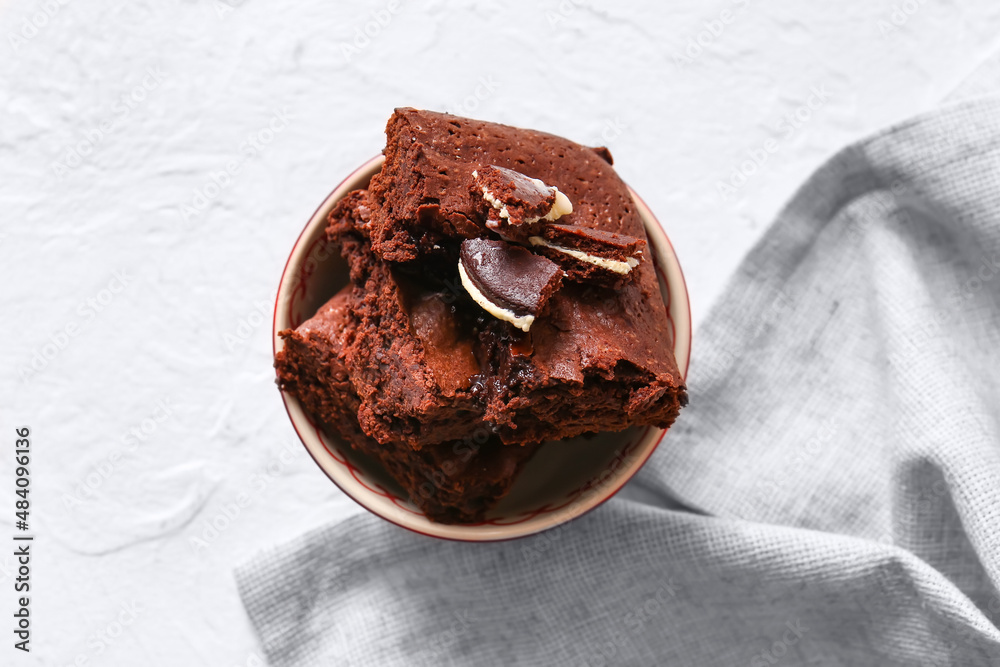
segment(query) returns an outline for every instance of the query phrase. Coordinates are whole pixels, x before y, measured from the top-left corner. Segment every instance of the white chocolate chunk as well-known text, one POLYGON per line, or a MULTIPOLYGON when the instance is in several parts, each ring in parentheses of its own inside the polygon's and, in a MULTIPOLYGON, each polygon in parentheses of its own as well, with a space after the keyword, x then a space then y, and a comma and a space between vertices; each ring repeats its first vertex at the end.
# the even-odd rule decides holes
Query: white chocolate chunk
POLYGON ((555 192, 556 196, 552 209, 543 218, 550 221, 554 221, 562 216, 573 213, 573 207, 572 203, 566 195, 553 186, 552 188, 555 192))
POLYGON ((536 236, 531 236, 528 241, 534 246, 543 246, 568 255, 576 259, 622 275, 626 275, 639 264, 639 260, 634 257, 628 257, 625 261, 609 259, 586 253, 578 250, 567 248, 550 243, 542 237, 536 236))
POLYGON ((460 259, 458 269, 461 281, 463 286, 477 304, 489 313, 498 319, 509 322, 524 332, 528 332, 535 319, 533 315, 518 316, 512 311, 498 306, 485 297, 470 279, 460 259))
MULTIPOLYGON (((555 200, 552 207, 544 216, 524 219, 524 224, 533 224, 541 220, 554 221, 573 212, 573 206, 568 197, 554 186, 549 186, 539 179, 529 178, 533 183, 542 189, 548 189, 555 193, 555 200)), ((510 220, 510 216, 506 205, 493 194, 486 186, 482 186, 483 198, 495 209, 499 211, 499 217, 510 220)), ((472 173, 474 179, 478 179, 478 173, 476 169, 472 173)))
POLYGON ((482 186, 483 198, 495 209, 499 210, 499 217, 509 219, 509 212, 506 206, 490 192, 486 186, 482 186))

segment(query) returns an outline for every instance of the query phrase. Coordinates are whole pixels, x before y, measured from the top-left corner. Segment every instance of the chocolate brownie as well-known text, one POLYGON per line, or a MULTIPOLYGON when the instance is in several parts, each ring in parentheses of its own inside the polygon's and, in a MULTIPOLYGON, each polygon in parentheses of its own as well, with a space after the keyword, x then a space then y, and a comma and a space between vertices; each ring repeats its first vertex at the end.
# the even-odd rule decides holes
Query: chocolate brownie
POLYGON ((589 432, 621 430, 633 425, 650 425, 668 428, 688 399, 670 350, 672 345, 668 324, 647 308, 641 285, 631 285, 619 290, 569 282, 550 300, 547 314, 536 321, 529 334, 511 331, 507 322, 492 323, 497 344, 492 357, 490 391, 486 416, 505 442, 532 442, 564 438, 589 432))
POLYGON ((643 232, 636 214, 625 220, 621 213, 635 209, 630 196, 610 165, 611 158, 606 149, 591 149, 552 134, 409 108, 397 109, 387 124, 386 163, 370 184, 372 247, 381 260, 407 262, 433 250, 443 239, 472 238, 484 235, 492 206, 484 197, 474 172, 481 175, 490 167, 508 169, 557 189, 572 203, 572 212, 558 219, 565 224, 599 220, 606 231, 629 233, 634 221, 643 232))
POLYGON ((415 449, 400 443, 381 444, 364 433, 356 416, 360 403, 341 355, 344 344, 352 337, 352 318, 349 304, 355 288, 348 286, 320 308, 314 316, 295 329, 280 332, 285 345, 276 358, 279 387, 299 399, 305 409, 327 430, 338 435, 352 448, 377 459, 403 488, 414 503, 432 520, 448 523, 468 523, 482 520, 486 512, 507 494, 518 472, 537 448, 502 445, 486 425, 479 423, 461 439, 415 449))
POLYGON ((283 349, 277 353, 275 361, 279 387, 298 398, 307 412, 331 427, 353 445, 367 438, 357 421, 358 399, 340 355, 345 340, 351 335, 349 302, 354 288, 348 285, 322 306, 313 317, 302 323, 297 329, 278 332, 283 340, 283 349))
MULTIPOLYGON (((352 349, 352 374, 364 402, 370 405, 361 426, 381 440, 399 437, 425 443, 446 438, 440 424, 452 416, 455 428, 484 416, 506 443, 532 443, 636 425, 670 426, 688 397, 672 353, 673 340, 652 262, 641 260, 646 233, 628 189, 615 173, 607 149, 591 149, 553 135, 414 109, 398 109, 387 124, 386 164, 372 180, 366 201, 369 221, 357 226, 360 215, 342 215, 342 225, 366 236, 373 266, 359 310, 369 324, 359 328, 352 349), (471 305, 462 290, 448 288, 461 283, 456 255, 463 239, 499 236, 488 223, 494 205, 477 195, 477 175, 498 166, 556 188, 570 199, 573 212, 559 218, 555 231, 543 229, 541 237, 580 244, 583 252, 600 248, 609 258, 627 263, 631 276, 626 284, 585 284, 592 276, 578 266, 572 267, 528 333, 471 305), (416 290, 449 306, 444 317, 460 342, 448 353, 449 371, 463 378, 450 389, 434 379, 438 376, 414 334, 402 295, 405 289, 416 290)), ((535 217, 546 204, 539 204, 526 216, 535 217)))
POLYGON ((412 109, 397 109, 387 125, 386 161, 367 189, 350 192, 330 214, 328 232, 349 264, 351 284, 295 331, 281 332, 286 346, 276 359, 280 386, 300 399, 308 412, 359 451, 376 457, 432 519, 453 522, 478 521, 508 490, 519 469, 541 442, 638 425, 670 426, 688 397, 673 354, 672 335, 643 225, 629 191, 616 174, 607 148, 589 148, 550 134, 412 109))
POLYGON ((349 194, 329 215, 328 235, 339 245, 350 266, 352 279, 357 287, 350 304, 354 335, 344 350, 345 362, 360 400, 357 416, 365 432, 381 443, 403 442, 416 448, 466 436, 481 422, 483 413, 481 390, 476 381, 483 367, 475 346, 477 320, 482 327, 489 316, 470 307, 457 310, 452 306, 459 297, 465 298, 456 273, 452 285, 435 278, 435 272, 417 272, 376 259, 367 237, 368 227, 357 209, 368 202, 364 191, 349 194))

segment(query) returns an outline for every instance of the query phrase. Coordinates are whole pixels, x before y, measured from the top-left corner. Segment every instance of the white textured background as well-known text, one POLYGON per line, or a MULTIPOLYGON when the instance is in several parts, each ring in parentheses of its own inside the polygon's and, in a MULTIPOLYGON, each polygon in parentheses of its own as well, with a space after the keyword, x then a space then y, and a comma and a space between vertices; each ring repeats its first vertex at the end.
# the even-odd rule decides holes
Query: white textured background
POLYGON ((271 299, 288 252, 308 216, 340 179, 383 146, 383 125, 394 106, 414 105, 552 131, 585 143, 610 145, 620 174, 641 193, 666 226, 686 272, 697 325, 734 267, 790 194, 824 159, 853 139, 934 106, 997 48, 1000 6, 995 0, 918 0, 641 2, 629 9, 584 2, 269 3, 259 0, 105 3, 82 0, 5 0, 0 5, 0 295, 3 309, 0 415, 0 619, 0 665, 254 665, 260 652, 236 594, 231 567, 257 549, 358 509, 328 481, 298 445, 273 384, 270 342, 271 299), (33 653, 25 657, 11 648, 13 493, 13 428, 27 424, 33 429, 33 653), (767 144, 773 153, 724 201, 717 186, 767 144), (817 90, 807 121, 786 122, 817 90), (368 22, 372 37, 353 43, 368 22))

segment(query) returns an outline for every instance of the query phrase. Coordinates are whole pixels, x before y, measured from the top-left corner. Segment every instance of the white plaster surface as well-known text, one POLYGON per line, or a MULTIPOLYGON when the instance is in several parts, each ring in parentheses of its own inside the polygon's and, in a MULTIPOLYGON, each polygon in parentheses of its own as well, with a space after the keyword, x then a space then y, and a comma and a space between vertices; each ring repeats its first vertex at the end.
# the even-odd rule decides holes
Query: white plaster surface
POLYGON ((697 326, 737 263, 788 197, 816 166, 848 142, 934 106, 997 48, 1000 6, 995 0, 698 1, 614 3, 574 2, 336 2, 196 1, 4 0, 0 5, 0 288, 3 374, 0 380, 0 613, 0 665, 254 665, 260 652, 230 576, 234 565, 258 549, 359 510, 330 483, 301 449, 273 384, 269 330, 273 293, 290 247, 309 215, 343 176, 382 148, 384 122, 395 105, 423 106, 552 131, 583 142, 610 145, 620 174, 643 196, 668 230, 686 272, 697 326), (17 655, 11 646, 13 495, 14 427, 32 427, 33 653, 17 655), (777 149, 727 201, 716 186, 767 144, 777 149), (278 129, 251 158, 241 145, 271 124, 278 129), (392 18, 358 49, 351 40, 378 16, 392 18), (778 125, 812 96, 814 109, 797 128, 778 125), (240 170, 218 189, 209 184, 236 159, 240 170), (677 60, 700 34, 704 46, 682 67, 677 60), (205 531, 212 521, 229 525, 216 535, 205 531), (145 99, 123 106, 123 94, 145 99))

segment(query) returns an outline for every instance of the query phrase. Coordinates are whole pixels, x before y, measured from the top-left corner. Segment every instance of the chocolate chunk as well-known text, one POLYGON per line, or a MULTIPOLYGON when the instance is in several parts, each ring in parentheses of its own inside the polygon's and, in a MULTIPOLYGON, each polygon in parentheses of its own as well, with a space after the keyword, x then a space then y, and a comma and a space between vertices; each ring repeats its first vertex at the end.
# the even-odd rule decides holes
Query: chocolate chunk
POLYGON ((490 165, 473 172, 474 181, 473 192, 480 195, 490 205, 486 225, 506 238, 522 241, 529 235, 540 230, 539 223, 547 223, 572 212, 572 204, 567 197, 556 188, 511 169, 490 165))
POLYGON ((558 264, 564 271, 568 280, 615 287, 630 283, 638 273, 634 270, 642 261, 646 241, 636 237, 577 225, 551 224, 545 226, 538 235, 529 237, 529 241, 535 251, 548 257, 558 264))
POLYGON ((528 331, 550 297, 560 286, 563 273, 555 263, 541 256, 533 254, 524 248, 503 241, 480 238, 464 240, 460 248, 459 271, 463 286, 480 306, 495 317, 510 322, 523 331, 528 331))

